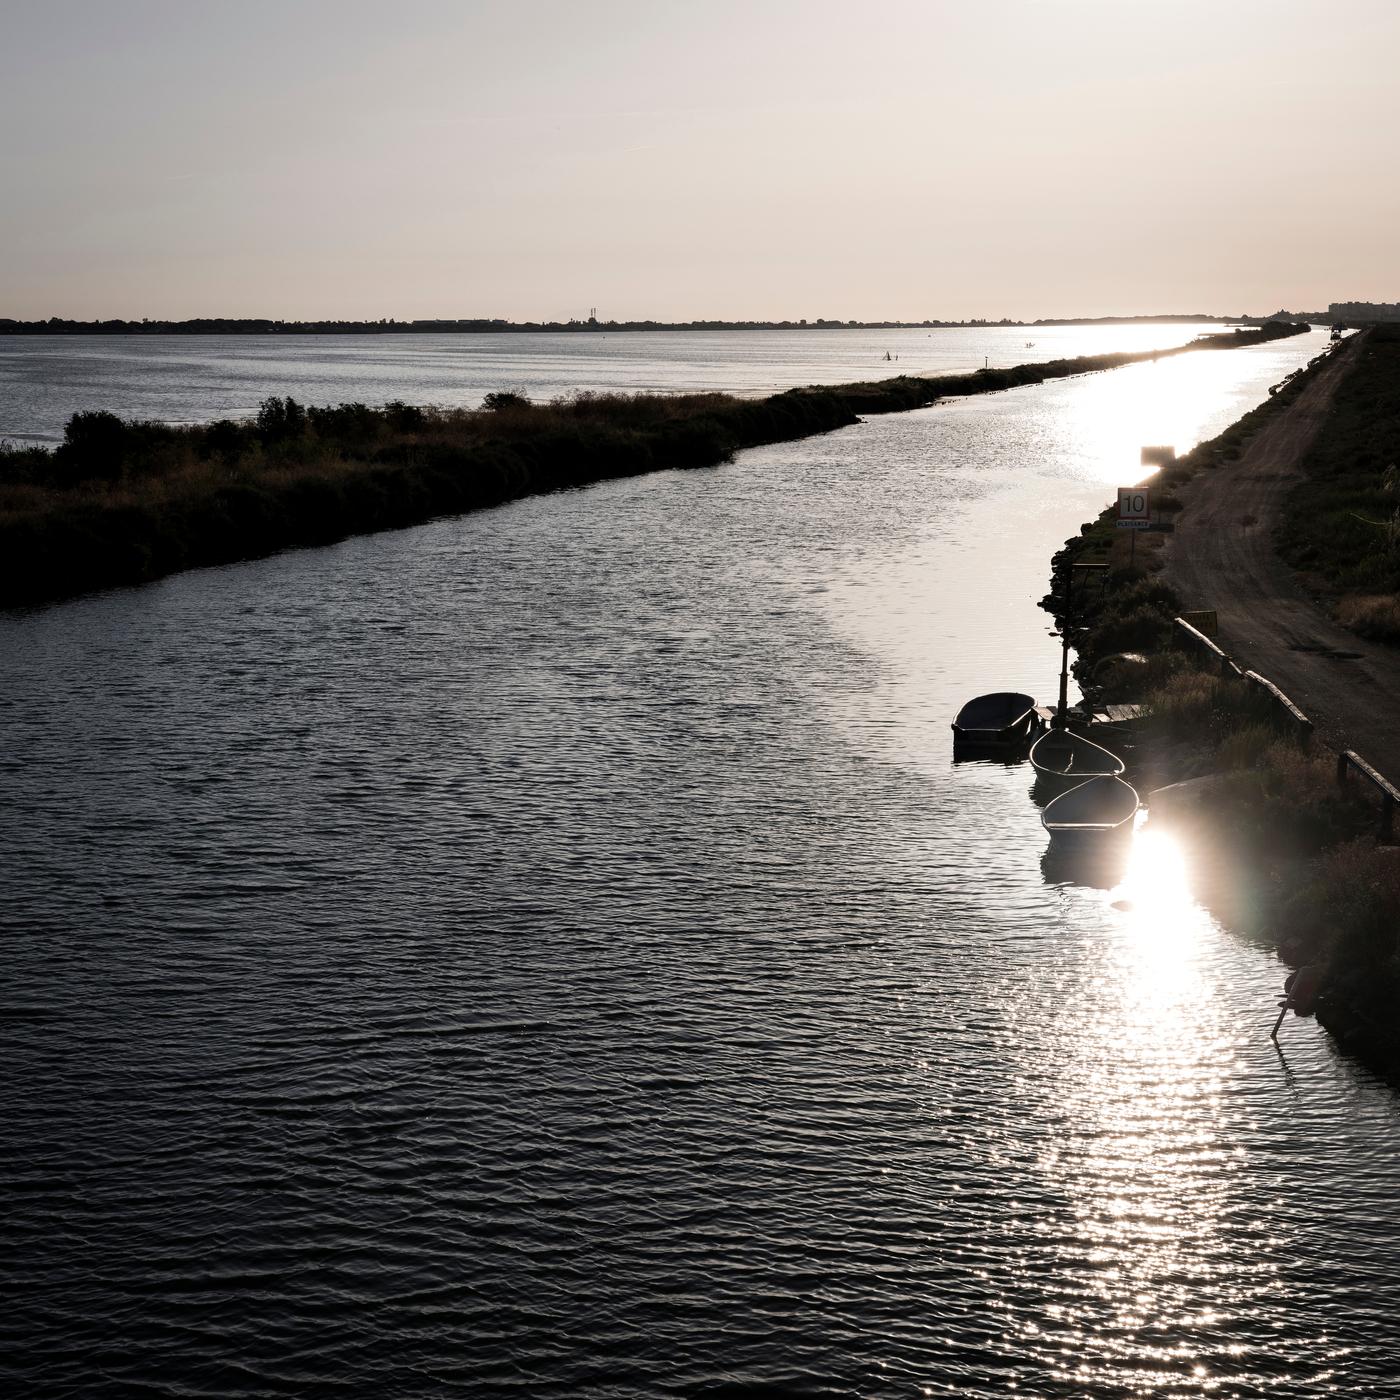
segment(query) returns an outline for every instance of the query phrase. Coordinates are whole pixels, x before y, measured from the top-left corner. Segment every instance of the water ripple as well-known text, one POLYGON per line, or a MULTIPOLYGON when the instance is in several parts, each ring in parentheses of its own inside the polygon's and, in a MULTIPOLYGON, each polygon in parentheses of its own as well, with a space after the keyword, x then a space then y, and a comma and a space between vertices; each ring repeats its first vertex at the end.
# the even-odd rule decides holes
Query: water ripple
MULTIPOLYGON (((1172 889, 1158 852, 1131 906, 1050 864, 1022 769, 948 762, 946 720, 964 697, 993 683, 1047 691, 1056 658, 1035 609, 1046 555, 1103 494, 1075 433, 1084 397, 1171 387, 1165 366, 871 423, 829 438, 757 452, 718 472, 663 474, 0 620, 6 749, 0 793, 7 987, 0 1008, 0 1194, 7 1218, 0 1375, 14 1395, 964 1396, 1394 1395, 1400 1211, 1397 1102, 1302 1021, 1288 1025, 1283 1064, 1265 1038, 1279 968, 1172 889), (1003 521, 1029 495, 1045 518, 1007 551, 1003 521), (1037 464, 1008 479, 1007 443, 1037 464)), ((1242 354, 1199 422, 1224 421, 1297 350, 1242 354)))

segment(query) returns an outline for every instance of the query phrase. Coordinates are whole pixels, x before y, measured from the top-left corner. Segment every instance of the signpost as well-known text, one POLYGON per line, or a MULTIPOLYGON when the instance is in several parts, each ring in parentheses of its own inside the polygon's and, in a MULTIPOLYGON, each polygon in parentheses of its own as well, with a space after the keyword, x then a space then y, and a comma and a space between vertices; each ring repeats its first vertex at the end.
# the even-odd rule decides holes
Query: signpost
POLYGON ((1150 520, 1150 510, 1149 493, 1146 487, 1118 488, 1118 528, 1143 529, 1149 528, 1150 520))
MULTIPOLYGON (((1148 490, 1144 487, 1118 488, 1118 527, 1135 530, 1150 528, 1150 503, 1148 490)), ((1130 552, 1130 569, 1135 565, 1136 534, 1133 534, 1130 552)))

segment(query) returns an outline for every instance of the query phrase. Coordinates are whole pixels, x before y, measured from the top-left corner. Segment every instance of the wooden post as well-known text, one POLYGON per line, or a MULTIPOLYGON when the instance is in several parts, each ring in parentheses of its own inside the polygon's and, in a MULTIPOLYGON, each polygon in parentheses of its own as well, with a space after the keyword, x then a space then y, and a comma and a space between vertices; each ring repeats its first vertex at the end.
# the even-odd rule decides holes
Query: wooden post
POLYGON ((1062 659, 1059 680, 1058 703, 1054 727, 1062 730, 1067 728, 1068 655, 1070 632, 1070 617, 1073 599, 1074 569, 1073 564, 1067 574, 1064 613, 1061 620, 1062 659))

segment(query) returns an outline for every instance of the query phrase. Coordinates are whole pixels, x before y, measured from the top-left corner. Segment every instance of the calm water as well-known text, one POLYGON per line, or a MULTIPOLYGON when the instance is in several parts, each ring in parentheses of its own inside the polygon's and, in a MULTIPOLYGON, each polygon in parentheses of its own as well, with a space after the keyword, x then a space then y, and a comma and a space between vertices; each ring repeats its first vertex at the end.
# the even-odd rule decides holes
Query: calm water
POLYGON ((478 406, 485 393, 505 389, 543 400, 576 390, 772 392, 802 384, 843 382, 904 372, 965 372, 988 363, 1001 366, 1079 355, 1170 346, 1222 328, 1217 325, 1140 324, 1127 326, 858 331, 262 337, 0 337, 0 440, 59 441, 69 415, 79 410, 104 409, 125 416, 183 423, 252 416, 268 394, 287 395, 315 404, 355 401, 378 404, 394 399, 445 406, 478 406))
POLYGON ((1267 1038, 1280 966, 1193 903, 1190 855, 1142 834, 1117 889, 1075 884, 1049 864, 1025 769, 950 762, 947 721, 965 697, 993 686, 1053 691, 1056 648, 1036 607, 1050 549, 1108 496, 1142 441, 1188 442, 1225 424, 1321 342, 1180 359, 874 421, 828 437, 756 451, 716 471, 659 474, 0 619, 0 798, 7 963, 0 1098, 8 1305, 0 1319, 0 1378, 11 1395, 300 1396, 1387 1396, 1400 1372, 1400 1100, 1338 1054, 1312 1022, 1290 1021, 1279 1055, 1267 1038))

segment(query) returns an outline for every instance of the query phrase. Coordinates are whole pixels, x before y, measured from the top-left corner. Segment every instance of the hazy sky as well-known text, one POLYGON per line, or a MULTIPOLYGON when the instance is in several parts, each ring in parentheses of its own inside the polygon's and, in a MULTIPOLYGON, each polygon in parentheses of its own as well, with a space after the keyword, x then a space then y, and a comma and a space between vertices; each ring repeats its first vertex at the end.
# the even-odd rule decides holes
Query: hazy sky
POLYGON ((601 317, 903 318, 1312 309, 1338 298, 1400 300, 1400 0, 511 0, 178 0, 0 0, 0 316, 570 317, 597 305, 601 317))

